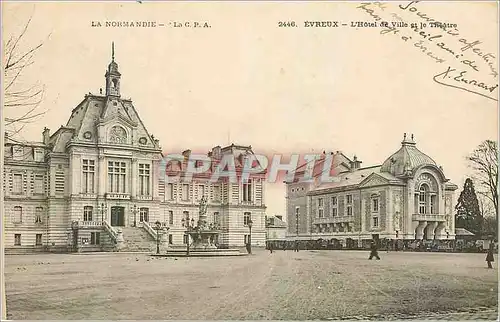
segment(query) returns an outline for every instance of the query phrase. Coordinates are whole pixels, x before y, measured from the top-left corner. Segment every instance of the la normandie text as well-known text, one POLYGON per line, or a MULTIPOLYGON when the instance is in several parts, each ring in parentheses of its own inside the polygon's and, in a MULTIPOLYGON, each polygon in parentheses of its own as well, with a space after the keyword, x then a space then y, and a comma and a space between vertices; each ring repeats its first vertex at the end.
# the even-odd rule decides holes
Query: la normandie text
POLYGON ((91 27, 120 27, 141 28, 154 28, 158 26, 156 21, 107 21, 103 22, 97 21, 92 21, 91 23, 91 27))

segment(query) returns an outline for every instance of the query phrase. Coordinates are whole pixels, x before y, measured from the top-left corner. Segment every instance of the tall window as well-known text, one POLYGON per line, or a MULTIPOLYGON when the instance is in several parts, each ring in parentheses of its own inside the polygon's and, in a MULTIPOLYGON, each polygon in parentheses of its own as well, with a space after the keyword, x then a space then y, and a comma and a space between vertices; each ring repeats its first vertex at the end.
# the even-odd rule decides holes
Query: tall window
POLYGON ((244 212, 244 224, 246 227, 249 223, 251 219, 251 213, 249 212, 244 212))
POLYGON ((213 216, 213 220, 214 224, 220 224, 220 219, 219 212, 214 212, 213 216))
POLYGON ((190 219, 189 218, 189 211, 183 211, 183 218, 186 220, 190 219))
POLYGON ((14 209, 14 222, 17 223, 21 223, 22 221, 22 207, 18 206, 15 206, 14 209))
POLYGON ((189 198, 189 184, 183 184, 182 187, 182 200, 187 201, 189 198))
POLYGON ((379 225, 378 217, 373 217, 373 227, 378 227, 379 225))
POLYGON ((198 188, 198 199, 201 200, 201 199, 205 194, 205 186, 203 185, 199 185, 198 188))
POLYGON ((149 222, 149 209, 147 208, 140 208, 140 222, 149 222))
POLYGON ((249 180, 245 183, 243 183, 243 201, 252 201, 252 184, 251 180, 249 180))
POLYGON ((173 225, 174 223, 174 218, 173 211, 171 210, 169 210, 169 225, 173 225))
POLYGON ((216 185, 212 188, 214 189, 213 200, 216 201, 220 201, 221 199, 221 187, 217 185, 216 185))
POLYGON ((23 180, 23 175, 21 174, 17 174, 17 173, 13 175, 13 193, 16 194, 22 194, 23 190, 22 182, 23 180))
POLYGON ((324 199, 320 198, 318 200, 318 216, 319 218, 323 218, 324 216, 324 211, 323 207, 324 205, 323 200, 324 199))
POLYGON ((379 201, 378 197, 373 197, 372 200, 372 212, 377 213, 379 212, 379 201))
POLYGON ((331 204, 332 216, 337 216, 338 214, 338 201, 336 196, 332 196, 334 197, 331 197, 331 204))
POLYGON ((41 246, 42 244, 42 234, 36 234, 36 238, 35 245, 37 246, 41 246))
POLYGON ((35 223, 42 223, 42 219, 43 209, 42 207, 36 207, 35 210, 35 223))
POLYGON ((188 244, 189 236, 186 234, 184 234, 183 237, 183 244, 188 244))
POLYGON ((150 165, 148 164, 139 164, 139 191, 140 195, 146 196, 150 195, 150 165))
POLYGON ((427 185, 423 184, 420 186, 419 193, 419 214, 426 214, 427 212, 427 197, 428 189, 427 185))
POLYGON ((93 219, 93 207, 91 206, 84 206, 84 221, 92 221, 93 219))
POLYGON ((110 192, 121 193, 126 193, 126 181, 125 183, 126 175, 126 166, 125 162, 114 162, 110 161, 108 164, 108 186, 110 192))
POLYGON ((352 195, 346 195, 346 204, 347 216, 352 216, 353 214, 353 200, 352 195))
POLYGON ((173 190, 173 185, 172 183, 168 183, 167 186, 167 192, 166 197, 167 195, 167 200, 172 200, 174 199, 173 190))
POLYGON ((437 213, 436 204, 436 195, 431 195, 430 200, 430 213, 433 214, 437 213))
POLYGON ((37 194, 43 194, 44 192, 44 184, 43 175, 36 174, 34 178, 34 193, 37 194))
POLYGON ((84 158, 83 163, 83 193, 94 193, 94 186, 95 166, 95 161, 93 160, 85 160, 84 158))
POLYGON ((15 234, 14 237, 14 245, 17 246, 21 246, 21 234, 15 234))
POLYGON ((169 234, 168 237, 168 242, 171 246, 173 243, 173 238, 172 234, 169 234))

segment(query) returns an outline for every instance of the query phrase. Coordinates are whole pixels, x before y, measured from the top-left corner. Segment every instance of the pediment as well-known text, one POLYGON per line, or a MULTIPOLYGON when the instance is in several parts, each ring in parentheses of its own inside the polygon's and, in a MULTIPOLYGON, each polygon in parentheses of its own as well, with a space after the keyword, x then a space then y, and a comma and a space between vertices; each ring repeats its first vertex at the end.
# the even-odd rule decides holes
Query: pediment
POLYGON ((373 186, 384 185, 389 184, 389 180, 375 173, 372 173, 365 179, 360 183, 360 187, 366 187, 373 186))

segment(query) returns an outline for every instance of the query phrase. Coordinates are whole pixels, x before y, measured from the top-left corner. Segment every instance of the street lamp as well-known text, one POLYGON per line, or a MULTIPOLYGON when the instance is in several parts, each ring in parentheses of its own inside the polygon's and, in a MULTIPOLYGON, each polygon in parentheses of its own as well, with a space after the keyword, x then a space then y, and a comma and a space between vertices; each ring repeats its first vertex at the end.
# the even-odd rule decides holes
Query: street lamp
POLYGON ((157 234, 156 237, 156 243, 157 245, 156 254, 160 254, 160 250, 159 246, 160 242, 160 230, 162 229, 160 221, 156 221, 155 224, 156 225, 155 228, 157 234))
POLYGON ((186 255, 189 256, 190 254, 189 233, 194 227, 194 218, 191 218, 191 222, 189 219, 189 214, 187 214, 186 218, 183 218, 181 222, 182 222, 182 226, 186 228, 186 232, 187 240, 186 239, 187 247, 187 251, 186 255))
POLYGON ((101 215, 101 221, 104 222, 104 214, 106 211, 106 209, 104 203, 101 203, 100 207, 99 211, 100 209, 101 215))
POLYGON ((132 208, 131 206, 131 211, 134 215, 134 219, 133 226, 136 227, 136 215, 139 210, 138 210, 136 205, 135 204, 132 208))
POLYGON ((253 223, 251 219, 250 218, 248 222, 249 232, 249 237, 248 241, 249 245, 248 250, 249 254, 251 254, 251 237, 252 225, 253 223))

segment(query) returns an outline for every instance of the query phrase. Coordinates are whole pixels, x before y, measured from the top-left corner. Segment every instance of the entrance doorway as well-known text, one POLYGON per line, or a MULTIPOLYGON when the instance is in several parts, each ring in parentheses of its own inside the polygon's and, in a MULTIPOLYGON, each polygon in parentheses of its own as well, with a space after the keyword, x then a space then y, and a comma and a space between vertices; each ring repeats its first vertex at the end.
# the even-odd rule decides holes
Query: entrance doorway
POLYGON ((125 226, 125 214, 124 207, 118 206, 114 206, 112 207, 111 208, 111 226, 121 226, 121 227, 125 226))

